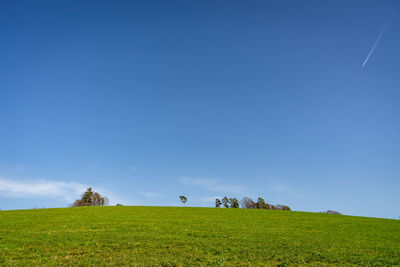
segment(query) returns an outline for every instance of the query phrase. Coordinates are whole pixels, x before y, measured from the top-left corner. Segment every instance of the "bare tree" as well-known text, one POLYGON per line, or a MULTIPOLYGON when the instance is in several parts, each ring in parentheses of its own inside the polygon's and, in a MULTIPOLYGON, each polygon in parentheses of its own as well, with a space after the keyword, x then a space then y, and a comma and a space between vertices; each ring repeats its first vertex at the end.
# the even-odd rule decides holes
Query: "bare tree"
POLYGON ((253 209, 257 209, 257 203, 255 203, 252 199, 248 197, 244 197, 241 201, 241 204, 242 208, 253 209))
POLYGON ((104 196, 103 198, 98 192, 94 192, 93 196, 92 197, 92 206, 101 206, 108 205, 109 203, 109 202, 108 198, 104 196))

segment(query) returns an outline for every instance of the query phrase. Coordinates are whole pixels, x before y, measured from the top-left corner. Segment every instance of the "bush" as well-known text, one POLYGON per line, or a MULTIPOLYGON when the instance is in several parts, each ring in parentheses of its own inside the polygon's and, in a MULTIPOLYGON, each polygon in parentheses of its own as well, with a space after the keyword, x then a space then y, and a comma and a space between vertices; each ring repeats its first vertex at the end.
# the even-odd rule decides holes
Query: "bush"
POLYGON ((332 214, 343 215, 341 213, 333 210, 328 210, 324 212, 321 213, 332 214))

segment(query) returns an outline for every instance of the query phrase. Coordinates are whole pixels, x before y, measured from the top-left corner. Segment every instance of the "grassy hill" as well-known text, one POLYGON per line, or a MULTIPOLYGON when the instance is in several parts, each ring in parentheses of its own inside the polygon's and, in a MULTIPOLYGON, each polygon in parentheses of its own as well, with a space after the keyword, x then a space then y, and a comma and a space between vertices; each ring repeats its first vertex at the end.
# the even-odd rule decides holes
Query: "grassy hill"
POLYGON ((295 264, 314 265, 400 265, 400 221, 394 220, 287 211, 203 208, 157 207, 124 207, 96 207, 0 211, 0 266, 17 265, 21 266, 38 265, 142 265, 186 266, 190 265, 235 266, 291 265, 295 264))

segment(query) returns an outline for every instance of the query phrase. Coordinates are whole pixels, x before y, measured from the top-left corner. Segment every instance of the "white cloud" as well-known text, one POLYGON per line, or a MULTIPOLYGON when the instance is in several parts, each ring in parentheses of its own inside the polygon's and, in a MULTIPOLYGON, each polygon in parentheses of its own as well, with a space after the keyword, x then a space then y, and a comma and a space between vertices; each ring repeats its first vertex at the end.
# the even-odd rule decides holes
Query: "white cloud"
POLYGON ((60 181, 38 180, 22 180, 18 181, 4 178, 0 178, 0 196, 5 197, 27 198, 38 197, 60 197, 68 201, 72 201, 87 189, 88 186, 79 183, 71 182, 60 181))
MULTIPOLYGON (((67 203, 70 203, 79 198, 84 191, 91 186, 75 182, 74 182, 43 180, 21 180, 7 179, 0 177, 0 197, 13 198, 36 198, 40 197, 51 198, 58 198, 63 200, 67 203)), ((126 198, 119 193, 96 186, 92 186, 93 189, 109 199, 111 206, 120 203, 126 205, 131 205, 139 203, 131 198, 126 198)))
POLYGON ((210 191, 219 192, 240 193, 244 191, 246 189, 242 186, 236 185, 229 185, 221 183, 214 179, 204 178, 191 178, 185 177, 180 179, 181 183, 188 184, 198 186, 202 188, 210 191))
POLYGON ((139 194, 147 198, 163 198, 165 197, 161 195, 153 192, 139 192, 139 194))

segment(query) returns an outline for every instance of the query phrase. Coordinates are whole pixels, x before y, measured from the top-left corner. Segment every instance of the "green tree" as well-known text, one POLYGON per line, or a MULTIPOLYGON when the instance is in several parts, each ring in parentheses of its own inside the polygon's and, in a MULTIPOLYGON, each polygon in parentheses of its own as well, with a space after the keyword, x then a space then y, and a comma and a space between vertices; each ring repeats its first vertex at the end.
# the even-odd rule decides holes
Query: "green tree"
POLYGON ((220 207, 222 203, 220 199, 216 198, 215 203, 215 207, 218 208, 220 207))
POLYGON ((266 204, 264 200, 264 198, 263 200, 260 196, 257 201, 257 208, 260 209, 264 209, 266 204))
POLYGON ((180 196, 179 197, 181 201, 184 205, 185 207, 185 203, 187 202, 187 197, 186 197, 182 195, 180 196))
POLYGON ((222 203, 225 208, 229 208, 229 200, 226 196, 222 199, 222 203))
POLYGON ((230 203, 230 208, 239 208, 239 203, 237 199, 235 198, 231 198, 229 199, 230 203))
POLYGON ((92 202, 93 192, 91 187, 89 187, 83 194, 81 198, 82 202, 89 204, 86 206, 91 206, 92 202))

